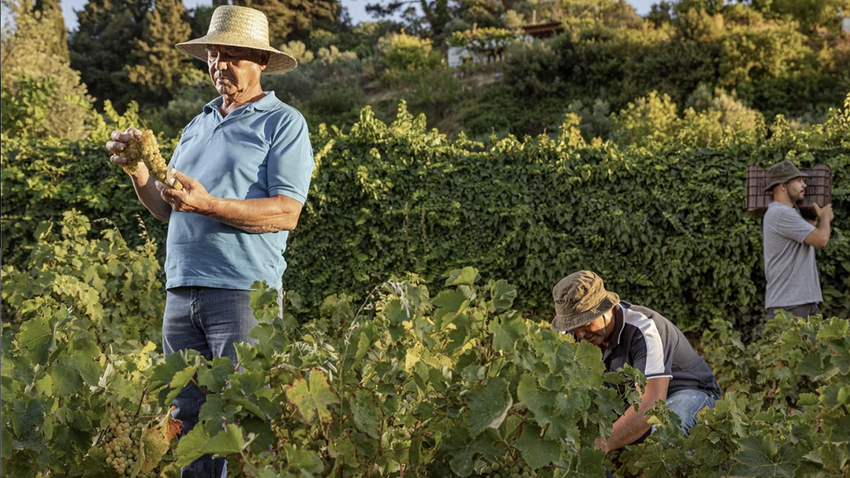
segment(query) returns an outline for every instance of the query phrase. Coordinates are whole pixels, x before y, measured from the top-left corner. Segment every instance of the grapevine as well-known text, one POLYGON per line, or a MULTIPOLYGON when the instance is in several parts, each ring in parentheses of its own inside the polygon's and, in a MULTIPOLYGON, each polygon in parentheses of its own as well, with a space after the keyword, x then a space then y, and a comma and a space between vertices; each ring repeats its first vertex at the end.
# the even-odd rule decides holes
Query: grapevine
POLYGON ((164 159, 160 153, 157 142, 152 130, 148 129, 142 132, 141 136, 137 140, 134 136, 128 143, 127 154, 127 163, 124 167, 125 171, 131 174, 136 172, 140 162, 144 163, 156 180, 173 188, 178 190, 182 189, 182 185, 178 180, 168 177, 167 172, 168 168, 164 159))

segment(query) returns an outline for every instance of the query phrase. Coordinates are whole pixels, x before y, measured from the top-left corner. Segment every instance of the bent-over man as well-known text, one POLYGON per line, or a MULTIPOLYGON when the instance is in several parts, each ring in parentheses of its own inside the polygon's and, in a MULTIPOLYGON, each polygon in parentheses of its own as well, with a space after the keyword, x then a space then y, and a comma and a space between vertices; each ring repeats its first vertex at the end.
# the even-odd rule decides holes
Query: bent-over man
POLYGON ((720 389, 711 370, 703 360, 693 349, 681 331, 667 319, 651 309, 621 301, 617 294, 605 290, 603 281, 595 272, 579 271, 564 278, 553 289, 556 315, 551 324, 554 329, 574 334, 577 340, 584 340, 602 349, 606 371, 613 371, 627 364, 643 372, 647 379, 645 389, 641 391, 641 404, 638 412, 631 406, 613 425, 613 431, 608 439, 598 438, 595 443, 596 448, 606 453, 632 443, 647 435, 651 430, 644 413, 660 399, 681 418, 681 427, 685 435, 696 423, 696 415, 704 407, 714 408, 714 401, 721 397, 720 389))
POLYGON ((777 309, 784 309, 801 318, 819 314, 818 304, 823 301, 815 257, 815 248, 826 247, 830 238, 833 213, 831 204, 822 208, 814 204, 819 223, 817 227, 802 217, 796 206, 805 196, 807 174, 801 172, 789 161, 782 161, 770 167, 766 175, 767 184, 766 192, 772 192, 774 201, 769 204, 763 220, 765 277, 767 281, 765 298, 766 320, 774 319, 777 309))
MULTIPOLYGON (((207 63, 210 78, 220 96, 211 101, 186 127, 172 158, 174 177, 184 185, 182 190, 173 190, 154 180, 142 163, 130 178, 141 202, 158 219, 169 222, 165 265, 167 297, 163 323, 163 348, 166 355, 185 349, 196 349, 208 359, 221 356, 237 361, 234 342, 257 342, 248 335, 256 323, 250 304, 250 286, 260 279, 280 290, 286 263, 283 257, 289 230, 294 229, 306 199, 314 165, 307 125, 301 114, 261 88, 260 75, 284 73, 297 67, 294 58, 269 46, 267 18, 261 11, 237 6, 220 6, 214 11, 207 36, 176 45, 182 51, 207 63)), ((205 394, 191 383, 177 396, 173 415, 184 422, 183 435, 196 425, 205 394)), ((226 461, 205 456, 182 469, 182 477, 227 477, 226 461)), ((126 160, 121 155, 131 137, 140 133, 132 128, 124 132, 115 131, 107 145, 113 164, 124 165, 126 160)))

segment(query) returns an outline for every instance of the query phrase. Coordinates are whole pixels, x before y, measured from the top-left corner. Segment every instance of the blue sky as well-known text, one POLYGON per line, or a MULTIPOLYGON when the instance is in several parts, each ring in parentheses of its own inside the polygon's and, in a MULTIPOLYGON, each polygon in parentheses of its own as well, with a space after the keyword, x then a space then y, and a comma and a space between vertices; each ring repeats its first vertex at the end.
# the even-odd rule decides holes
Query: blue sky
MULTIPOLYGON (((65 22, 69 30, 75 30, 77 25, 77 17, 74 11, 82 9, 88 0, 60 0, 62 6, 65 22)), ((366 3, 374 3, 374 0, 342 0, 342 5, 348 9, 353 21, 357 23, 370 20, 365 10, 366 3)), ((639 14, 644 15, 650 11, 651 5, 658 2, 658 0, 628 0, 629 3, 635 6, 639 14)), ((213 0, 184 0, 185 4, 187 8, 192 8, 198 5, 211 5, 213 0)))

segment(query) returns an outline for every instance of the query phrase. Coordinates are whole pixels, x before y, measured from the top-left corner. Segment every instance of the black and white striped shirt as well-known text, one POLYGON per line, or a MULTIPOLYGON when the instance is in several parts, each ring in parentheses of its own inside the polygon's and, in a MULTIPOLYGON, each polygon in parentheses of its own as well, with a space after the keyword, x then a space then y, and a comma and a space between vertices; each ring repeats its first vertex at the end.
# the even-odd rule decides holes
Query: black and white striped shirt
POLYGON ((621 301, 615 308, 615 321, 613 335, 607 348, 602 355, 607 371, 613 371, 628 364, 642 371, 648 379, 669 377, 668 396, 680 390, 691 389, 702 390, 716 399, 721 399, 721 391, 712 372, 704 361, 694 350, 681 331, 667 319, 651 309, 621 301))

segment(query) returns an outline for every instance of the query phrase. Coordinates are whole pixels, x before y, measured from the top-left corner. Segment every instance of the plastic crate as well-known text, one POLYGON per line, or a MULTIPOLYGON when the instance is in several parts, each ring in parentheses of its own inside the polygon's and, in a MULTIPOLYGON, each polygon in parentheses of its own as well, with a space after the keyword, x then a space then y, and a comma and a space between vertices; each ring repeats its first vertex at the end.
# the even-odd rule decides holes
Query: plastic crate
MULTIPOLYGON (((817 219, 813 206, 816 202, 819 208, 832 203, 832 178, 830 166, 823 164, 818 164, 810 169, 801 171, 810 175, 805 180, 807 186, 804 199, 797 205, 803 216, 808 219, 817 219)), ((749 213, 758 218, 762 217, 766 211, 768 206, 773 200, 772 192, 765 192, 766 182, 766 171, 759 166, 749 165, 747 169, 746 188, 746 206, 749 213)))

